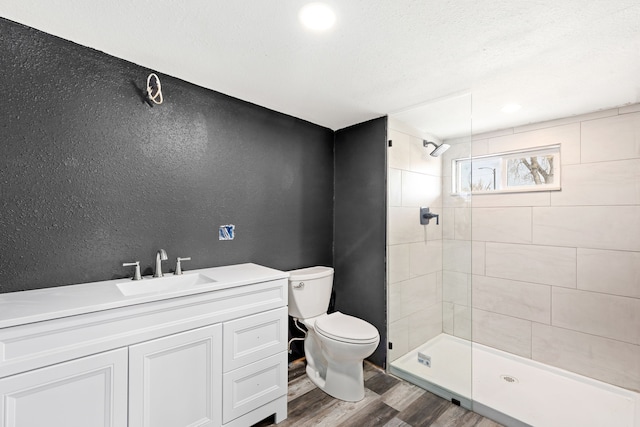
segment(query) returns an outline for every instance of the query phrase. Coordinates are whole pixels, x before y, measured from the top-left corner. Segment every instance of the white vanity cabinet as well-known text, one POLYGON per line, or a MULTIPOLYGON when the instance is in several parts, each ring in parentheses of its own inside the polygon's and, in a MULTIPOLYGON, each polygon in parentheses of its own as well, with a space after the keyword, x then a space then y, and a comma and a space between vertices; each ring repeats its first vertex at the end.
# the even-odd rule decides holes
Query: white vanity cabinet
POLYGON ((0 379, 0 388, 3 400, 0 410, 0 418, 3 427, 32 427, 55 426, 76 427, 99 426, 127 426, 127 349, 118 349, 0 379))
POLYGON ((222 392, 220 385, 222 377, 222 326, 218 324, 164 337, 138 344, 129 347, 129 426, 190 426, 217 427, 221 426, 222 392))
MULTIPOLYGON (((249 264, 257 272, 267 271, 266 279, 257 273, 254 280, 245 278, 233 286, 221 286, 184 295, 174 293, 128 304, 113 308, 91 311, 29 323, 16 323, 4 328, 0 317, 0 427, 171 427, 202 426, 247 427, 275 413, 276 423, 287 418, 287 281, 285 273, 249 264)), ((28 301, 29 291, 19 295, 21 301, 28 301)))
POLYGON ((223 381, 223 422, 226 424, 238 418, 237 425, 244 425, 241 416, 247 414, 269 402, 274 395, 285 397, 280 403, 280 410, 276 412, 276 422, 283 420, 278 416, 286 413, 287 373, 288 358, 286 350, 288 335, 288 312, 286 306, 282 308, 234 320, 224 324, 223 361, 224 370, 223 381))

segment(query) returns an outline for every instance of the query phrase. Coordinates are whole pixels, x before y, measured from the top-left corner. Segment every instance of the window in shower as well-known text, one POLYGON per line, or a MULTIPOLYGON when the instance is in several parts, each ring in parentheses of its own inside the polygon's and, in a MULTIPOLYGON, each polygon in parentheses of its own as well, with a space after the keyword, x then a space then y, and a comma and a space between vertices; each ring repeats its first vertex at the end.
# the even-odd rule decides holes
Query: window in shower
POLYGON ((452 194, 481 194, 507 192, 520 192, 560 190, 560 145, 545 147, 453 160, 454 179, 452 181, 452 194))

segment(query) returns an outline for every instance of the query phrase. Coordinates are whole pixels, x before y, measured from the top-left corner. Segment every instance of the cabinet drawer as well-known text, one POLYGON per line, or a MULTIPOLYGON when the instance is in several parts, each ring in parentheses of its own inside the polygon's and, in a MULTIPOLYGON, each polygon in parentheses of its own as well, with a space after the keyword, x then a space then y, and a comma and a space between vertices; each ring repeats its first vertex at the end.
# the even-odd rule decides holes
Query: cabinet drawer
POLYGON ((238 417, 287 394, 287 365, 288 359, 286 351, 267 358, 227 373, 223 374, 223 423, 227 423, 238 417))
POLYGON ((277 309, 249 316, 224 323, 223 330, 223 364, 224 372, 228 372, 250 363, 258 361, 275 354, 286 350, 288 334, 287 315, 287 306, 277 309))

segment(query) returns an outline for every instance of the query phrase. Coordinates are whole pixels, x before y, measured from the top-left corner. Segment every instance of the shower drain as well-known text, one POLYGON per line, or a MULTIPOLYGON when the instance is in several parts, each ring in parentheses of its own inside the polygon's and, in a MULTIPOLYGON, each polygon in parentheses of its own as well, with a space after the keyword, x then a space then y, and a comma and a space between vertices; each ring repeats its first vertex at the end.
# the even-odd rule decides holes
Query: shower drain
POLYGON ((505 381, 509 383, 517 383, 519 382, 518 379, 512 376, 508 375, 501 375, 500 378, 505 381))

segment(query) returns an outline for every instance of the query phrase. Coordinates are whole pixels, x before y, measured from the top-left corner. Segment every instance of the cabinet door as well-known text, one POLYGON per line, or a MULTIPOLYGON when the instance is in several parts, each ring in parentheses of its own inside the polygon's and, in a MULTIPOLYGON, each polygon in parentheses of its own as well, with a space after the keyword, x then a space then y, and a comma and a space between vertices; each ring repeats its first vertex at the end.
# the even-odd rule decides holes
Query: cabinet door
POLYGON ((218 324, 181 333, 134 345, 129 348, 129 427, 171 427, 220 426, 222 417, 221 413, 222 391, 222 327, 218 324))
POLYGON ((5 427, 40 427, 44 426, 57 427, 127 427, 127 350, 123 348, 58 364, 5 378, 0 380, 0 395, 2 399, 0 409, 0 426, 5 427))

